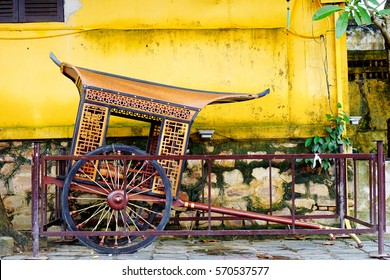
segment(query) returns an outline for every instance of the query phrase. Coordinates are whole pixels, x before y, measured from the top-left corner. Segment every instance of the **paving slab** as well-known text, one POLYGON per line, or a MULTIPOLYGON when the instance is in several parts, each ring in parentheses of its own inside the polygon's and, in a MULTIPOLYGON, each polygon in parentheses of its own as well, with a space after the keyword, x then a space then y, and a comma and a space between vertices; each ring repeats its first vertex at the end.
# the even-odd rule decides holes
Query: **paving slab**
MULTIPOLYGON (((310 237, 302 239, 281 238, 275 239, 237 238, 233 240, 225 240, 222 236, 220 239, 206 240, 191 238, 176 237, 164 238, 159 238, 149 246, 141 249, 137 252, 133 254, 110 255, 104 254, 98 254, 91 249, 76 242, 70 243, 54 241, 47 241, 37 257, 53 260, 171 260, 240 260, 244 259, 297 260, 377 260, 371 256, 378 252, 378 243, 375 235, 364 235, 360 237, 364 245, 364 248, 359 248, 354 241, 348 238, 342 238, 330 241, 326 238, 310 237)), ((15 260, 32 259, 32 251, 27 251, 21 253, 5 256, 1 256, 1 260, 15 260)), ((390 254, 390 234, 386 234, 385 239, 385 254, 390 254)))

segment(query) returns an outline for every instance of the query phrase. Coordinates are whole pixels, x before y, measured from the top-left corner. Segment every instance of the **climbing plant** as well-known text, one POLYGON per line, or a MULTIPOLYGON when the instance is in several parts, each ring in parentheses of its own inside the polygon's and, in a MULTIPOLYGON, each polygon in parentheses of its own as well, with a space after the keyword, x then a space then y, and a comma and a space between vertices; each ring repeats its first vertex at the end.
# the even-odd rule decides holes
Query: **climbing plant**
MULTIPOLYGON (((329 123, 329 125, 325 127, 326 132, 326 136, 322 137, 315 135, 313 137, 306 139, 305 143, 305 147, 309 148, 311 152, 316 154, 327 153, 339 153, 339 146, 341 145, 345 148, 350 146, 350 140, 344 133, 346 124, 349 123, 349 117, 341 108, 343 107, 338 102, 337 107, 339 110, 338 115, 328 114, 325 115, 329 123)), ((306 159, 305 162, 307 163, 311 163, 313 168, 317 166, 317 161, 319 162, 322 168, 326 169, 330 166, 331 162, 328 158, 320 160, 316 158, 314 159, 306 159)))

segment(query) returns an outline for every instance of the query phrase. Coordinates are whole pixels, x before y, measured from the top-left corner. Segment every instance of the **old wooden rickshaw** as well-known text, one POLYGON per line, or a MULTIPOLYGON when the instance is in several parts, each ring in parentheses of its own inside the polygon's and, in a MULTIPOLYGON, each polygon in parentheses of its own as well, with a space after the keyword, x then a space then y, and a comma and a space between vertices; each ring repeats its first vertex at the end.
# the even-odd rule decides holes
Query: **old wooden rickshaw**
MULTIPOLYGON (((80 100, 71 148, 71 154, 75 156, 89 156, 71 161, 63 178, 61 201, 62 218, 72 232, 88 231, 106 232, 100 235, 77 235, 80 242, 101 253, 132 253, 152 243, 156 236, 149 232, 163 231, 169 220, 172 206, 201 210, 290 225, 291 219, 252 212, 214 206, 186 200, 179 197, 181 179, 184 166, 184 160, 170 159, 169 156, 182 155, 186 154, 192 124, 199 111, 208 104, 236 102, 257 99, 266 95, 271 91, 267 90, 257 94, 217 93, 169 86, 105 73, 83 68, 60 62, 52 53, 51 59, 60 67, 61 73, 74 82, 80 94, 80 100), (120 144, 105 145, 105 139, 110 115, 150 122, 150 130, 146 152, 137 147, 120 144), (147 155, 166 156, 157 160, 148 160, 147 155), (95 160, 88 157, 95 156, 95 160)), ((321 225, 296 220, 294 226, 316 229, 326 228, 321 225)))

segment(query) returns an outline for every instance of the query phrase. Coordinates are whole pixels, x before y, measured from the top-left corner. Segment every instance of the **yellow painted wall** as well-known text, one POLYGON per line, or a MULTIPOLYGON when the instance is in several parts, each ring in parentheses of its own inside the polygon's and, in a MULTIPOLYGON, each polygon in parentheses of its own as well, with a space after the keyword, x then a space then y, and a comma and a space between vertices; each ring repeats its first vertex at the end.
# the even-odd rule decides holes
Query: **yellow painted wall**
MULTIPOLYGON (((303 0, 291 0, 291 29, 286 29, 287 5, 285 0, 262 1, 240 0, 213 1, 209 0, 178 0, 172 1, 150 0, 107 0, 97 3, 91 0, 65 0, 66 23, 52 23, 0 24, 0 93, 2 104, 0 112, 0 139, 71 138, 79 97, 76 87, 60 73, 58 67, 49 60, 49 52, 53 51, 60 60, 80 66, 113 73, 172 85, 205 90, 254 93, 270 88, 271 94, 257 101, 225 105, 210 105, 200 112, 194 123, 194 131, 199 128, 216 129, 216 135, 241 139, 272 138, 297 138, 310 136, 321 128, 325 121, 324 114, 336 109, 336 103, 341 101, 344 109, 348 110, 347 97, 346 39, 334 40, 334 20, 329 20, 313 23, 310 18, 319 5, 319 1, 303 0), (330 91, 329 96, 326 85, 325 64, 329 77, 330 91)), ((147 135, 147 127, 142 123, 120 119, 113 119, 108 136, 132 136, 147 135)))

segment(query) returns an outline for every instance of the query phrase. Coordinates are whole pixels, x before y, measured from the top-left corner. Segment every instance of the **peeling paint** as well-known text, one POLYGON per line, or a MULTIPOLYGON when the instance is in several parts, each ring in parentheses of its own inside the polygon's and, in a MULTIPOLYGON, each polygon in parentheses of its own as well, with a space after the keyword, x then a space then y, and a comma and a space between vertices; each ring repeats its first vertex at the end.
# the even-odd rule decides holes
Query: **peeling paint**
POLYGON ((79 10, 81 9, 82 5, 80 0, 65 0, 64 3, 64 21, 67 22, 68 22, 69 17, 71 16, 79 10))

